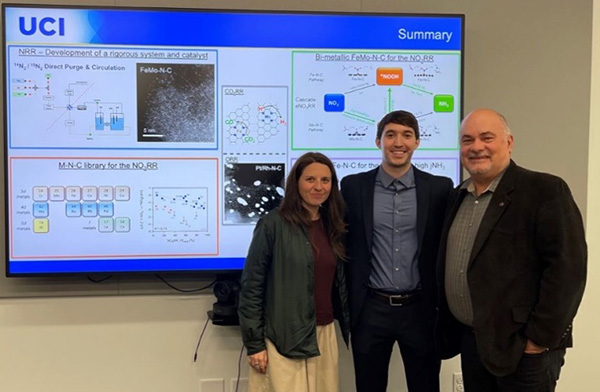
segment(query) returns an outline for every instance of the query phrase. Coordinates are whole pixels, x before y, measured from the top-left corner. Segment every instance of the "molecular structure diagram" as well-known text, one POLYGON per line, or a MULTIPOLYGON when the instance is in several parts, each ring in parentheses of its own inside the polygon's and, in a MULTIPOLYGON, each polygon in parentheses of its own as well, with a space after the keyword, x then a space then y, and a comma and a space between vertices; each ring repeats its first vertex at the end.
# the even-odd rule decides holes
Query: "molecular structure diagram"
POLYGON ((286 122, 275 105, 257 105, 254 110, 248 103, 230 113, 225 123, 228 126, 229 140, 231 144, 244 144, 263 143, 279 133, 281 127, 286 125, 286 122))

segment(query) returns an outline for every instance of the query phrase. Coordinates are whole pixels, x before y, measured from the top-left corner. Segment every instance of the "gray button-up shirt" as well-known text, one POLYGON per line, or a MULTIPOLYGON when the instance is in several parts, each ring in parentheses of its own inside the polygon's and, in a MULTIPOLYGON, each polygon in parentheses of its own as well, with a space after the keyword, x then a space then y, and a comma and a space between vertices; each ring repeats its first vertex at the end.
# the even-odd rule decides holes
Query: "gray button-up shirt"
POLYGON ((468 193, 464 197, 450 228, 447 241, 445 272, 445 292, 450 311, 459 322, 469 326, 473 326, 473 310, 467 278, 468 265, 475 239, 485 212, 496 189, 504 173, 503 171, 489 186, 484 192, 477 196, 471 180, 466 181, 461 187, 461 191, 466 189, 468 193))
POLYGON ((420 284, 418 265, 417 220, 417 200, 413 166, 402 178, 394 179, 380 165, 375 184, 373 212, 374 216, 372 262, 372 270, 369 283, 371 287, 388 292, 397 293, 403 293, 417 289, 420 284))

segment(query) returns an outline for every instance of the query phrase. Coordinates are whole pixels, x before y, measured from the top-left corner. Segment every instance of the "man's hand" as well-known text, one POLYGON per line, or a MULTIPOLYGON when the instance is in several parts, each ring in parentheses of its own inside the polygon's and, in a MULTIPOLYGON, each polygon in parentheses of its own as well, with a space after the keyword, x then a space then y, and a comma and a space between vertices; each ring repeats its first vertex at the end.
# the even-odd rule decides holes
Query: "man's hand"
POLYGON ((529 339, 527 339, 527 340, 524 352, 526 354, 540 354, 548 350, 548 348, 540 346, 535 343, 529 339))
POLYGON ((257 371, 263 374, 267 373, 266 372, 268 360, 267 353, 266 349, 262 351, 248 356, 248 361, 251 367, 257 371))

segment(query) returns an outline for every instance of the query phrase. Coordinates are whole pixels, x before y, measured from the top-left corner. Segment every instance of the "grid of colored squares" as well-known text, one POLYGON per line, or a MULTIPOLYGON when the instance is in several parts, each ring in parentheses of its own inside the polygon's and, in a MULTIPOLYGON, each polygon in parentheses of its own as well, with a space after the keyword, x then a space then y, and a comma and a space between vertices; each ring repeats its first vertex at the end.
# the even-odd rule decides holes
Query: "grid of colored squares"
POLYGON ((130 188, 126 186, 85 186, 81 187, 77 186, 54 186, 48 187, 36 185, 33 189, 33 214, 34 218, 33 231, 37 233, 49 233, 49 218, 50 213, 48 201, 55 202, 65 202, 65 215, 70 218, 84 217, 89 218, 99 217, 98 222, 98 231, 105 233, 116 232, 130 232, 130 217, 114 217, 114 201, 128 201, 130 197, 130 188))
POLYGON ((75 186, 52 186, 48 187, 44 186, 37 186, 33 188, 33 200, 42 202, 47 201, 95 201, 128 201, 130 198, 130 188, 127 186, 81 186, 83 187, 75 186))

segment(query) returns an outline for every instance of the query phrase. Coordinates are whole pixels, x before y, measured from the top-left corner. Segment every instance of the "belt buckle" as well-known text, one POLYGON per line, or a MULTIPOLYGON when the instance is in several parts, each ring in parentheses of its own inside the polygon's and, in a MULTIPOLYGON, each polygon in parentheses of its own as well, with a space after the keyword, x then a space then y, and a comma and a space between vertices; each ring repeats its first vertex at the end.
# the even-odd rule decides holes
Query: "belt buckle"
POLYGON ((403 304, 402 300, 405 299, 405 295, 389 295, 388 298, 390 307, 391 306, 403 306, 403 304), (399 302, 395 302, 394 300, 399 300, 399 302))

